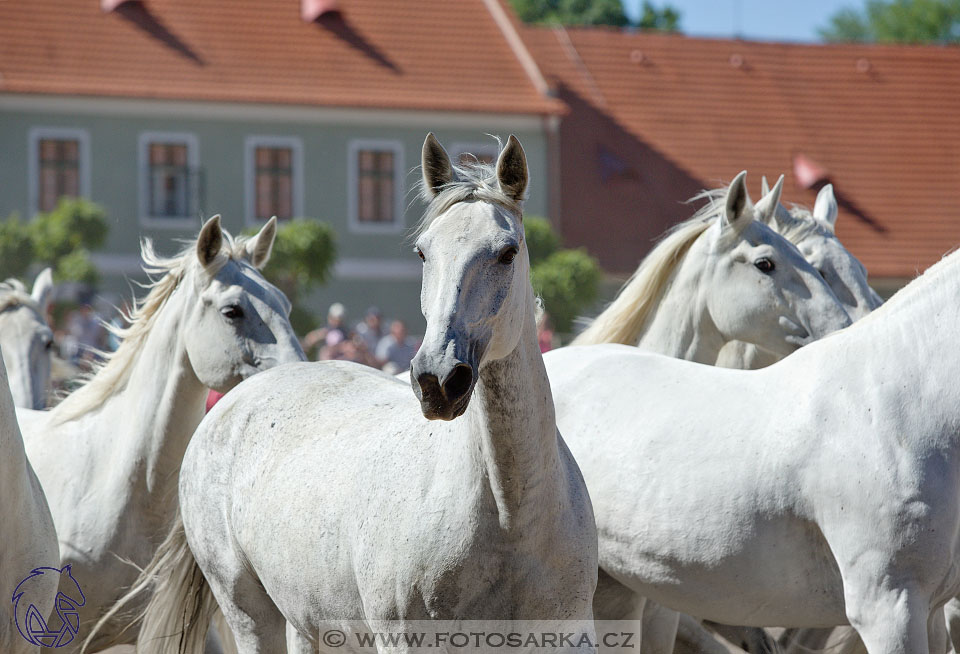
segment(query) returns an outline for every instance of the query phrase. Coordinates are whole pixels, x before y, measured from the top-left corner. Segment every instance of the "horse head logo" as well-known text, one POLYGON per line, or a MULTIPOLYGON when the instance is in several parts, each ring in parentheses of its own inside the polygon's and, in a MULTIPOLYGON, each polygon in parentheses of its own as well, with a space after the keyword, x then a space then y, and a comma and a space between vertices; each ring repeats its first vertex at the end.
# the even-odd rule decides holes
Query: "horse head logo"
POLYGON ((85 604, 85 598, 78 582, 73 578, 70 564, 60 569, 49 567, 34 568, 27 577, 20 582, 14 591, 12 600, 14 604, 17 627, 22 637, 33 645, 49 648, 59 648, 72 642, 79 630, 79 608, 85 604), (48 624, 45 615, 37 607, 37 603, 44 604, 40 599, 51 582, 51 576, 55 576, 58 590, 54 603, 54 610, 60 622, 53 620, 48 624))

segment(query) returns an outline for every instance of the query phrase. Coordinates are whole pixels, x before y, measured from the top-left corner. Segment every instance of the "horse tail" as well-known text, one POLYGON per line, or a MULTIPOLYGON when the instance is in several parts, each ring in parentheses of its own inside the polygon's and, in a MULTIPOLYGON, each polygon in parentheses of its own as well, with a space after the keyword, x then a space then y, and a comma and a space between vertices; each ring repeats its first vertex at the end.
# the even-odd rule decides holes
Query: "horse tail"
POLYGON ((202 654, 211 619, 219 608, 186 539, 182 518, 178 507, 171 529, 151 561, 143 570, 128 592, 100 619, 84 643, 84 653, 102 627, 130 611, 133 606, 146 601, 146 607, 127 622, 120 635, 139 623, 140 627, 137 639, 137 652, 155 654, 202 654))

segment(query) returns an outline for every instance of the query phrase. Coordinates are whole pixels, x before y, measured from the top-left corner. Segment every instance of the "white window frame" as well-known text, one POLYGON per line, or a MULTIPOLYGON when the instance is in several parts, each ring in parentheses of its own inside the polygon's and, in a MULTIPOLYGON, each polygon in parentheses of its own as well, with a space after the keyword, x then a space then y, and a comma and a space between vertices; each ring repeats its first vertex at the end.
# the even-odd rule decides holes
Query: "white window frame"
MULTIPOLYGON (((149 131, 140 133, 138 141, 138 169, 139 189, 138 193, 139 221, 142 226, 152 228, 185 229, 194 229, 203 219, 203 215, 175 217, 150 216, 149 182, 149 148, 152 143, 169 144, 187 144, 187 162, 189 173, 188 184, 192 186, 194 182, 192 176, 198 172, 200 159, 198 141, 194 133, 149 131)), ((199 204, 200 198, 195 196, 196 210, 203 211, 199 204)), ((187 189, 191 193, 199 193, 199 187, 187 189)))
POLYGON ((30 218, 40 212, 39 205, 39 154, 38 149, 39 141, 43 139, 71 139, 78 141, 79 189, 79 197, 90 199, 91 195, 90 178, 90 138, 89 133, 86 129, 78 128, 52 127, 33 127, 28 130, 28 193, 30 218))
POLYGON ((303 217, 304 213, 303 202, 303 177, 304 173, 302 140, 298 137, 284 136, 255 135, 245 137, 244 150, 244 182, 245 204, 245 221, 248 226, 262 226, 266 220, 255 218, 256 202, 255 153, 257 147, 283 147, 291 149, 293 170, 292 179, 292 218, 303 217))
POLYGON ((498 149, 495 143, 489 142, 479 143, 481 142, 454 142, 451 146, 449 151, 452 163, 457 164, 461 155, 465 153, 480 154, 489 154, 492 158, 494 164, 496 164, 498 153, 498 149))
POLYGON ((406 228, 405 214, 403 205, 404 191, 404 149, 401 141, 393 140, 354 139, 348 143, 348 181, 348 227, 350 232, 361 234, 394 234, 403 232, 406 228), (395 205, 394 212, 395 220, 390 223, 380 223, 360 222, 358 215, 359 202, 358 173, 358 153, 362 150, 392 151, 395 158, 394 173, 395 205))

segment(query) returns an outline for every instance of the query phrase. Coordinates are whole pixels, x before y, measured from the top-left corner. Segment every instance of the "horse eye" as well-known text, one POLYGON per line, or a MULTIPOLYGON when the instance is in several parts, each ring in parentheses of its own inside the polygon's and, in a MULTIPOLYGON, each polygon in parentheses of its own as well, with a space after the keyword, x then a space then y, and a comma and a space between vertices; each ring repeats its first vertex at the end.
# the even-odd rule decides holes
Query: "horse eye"
POLYGON ((512 264, 518 252, 517 247, 509 247, 502 253, 499 258, 499 263, 507 265, 512 264))
POLYGON ((416 248, 416 252, 420 259, 425 262, 425 257, 421 249, 420 248, 416 248))
POLYGON ((49 351, 53 349, 54 343, 52 339, 48 340, 45 344, 45 350, 49 351))
POLYGON ((229 305, 221 309, 221 314, 226 318, 231 320, 235 320, 239 319, 243 317, 244 313, 241 307, 237 305, 229 305))
POLYGON ((768 258, 764 257, 757 260, 754 264, 757 269, 764 273, 770 273, 775 269, 775 265, 773 261, 768 258))

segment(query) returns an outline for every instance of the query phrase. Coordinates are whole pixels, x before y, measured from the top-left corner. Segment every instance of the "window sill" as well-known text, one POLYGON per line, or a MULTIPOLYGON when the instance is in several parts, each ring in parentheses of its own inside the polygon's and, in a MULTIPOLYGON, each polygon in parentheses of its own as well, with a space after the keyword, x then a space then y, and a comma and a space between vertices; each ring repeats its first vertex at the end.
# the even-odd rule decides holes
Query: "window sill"
POLYGON ((154 229, 172 229, 181 230, 187 229, 198 230, 202 225, 202 219, 191 217, 149 217, 141 216, 139 222, 142 227, 154 229))

